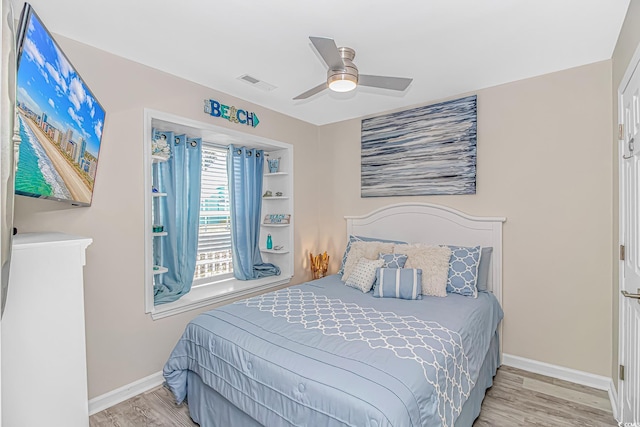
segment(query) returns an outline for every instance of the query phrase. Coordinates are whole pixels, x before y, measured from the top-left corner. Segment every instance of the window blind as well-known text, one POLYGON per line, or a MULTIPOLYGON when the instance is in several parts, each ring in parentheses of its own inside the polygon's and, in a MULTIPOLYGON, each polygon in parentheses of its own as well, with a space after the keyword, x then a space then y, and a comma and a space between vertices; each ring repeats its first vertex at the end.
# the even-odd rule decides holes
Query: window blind
POLYGON ((226 148, 203 142, 202 153, 201 196, 200 209, 198 243, 196 266, 194 281, 204 282, 206 278, 223 275, 228 275, 233 272, 231 245, 230 214, 230 205, 227 176, 226 155, 226 148))

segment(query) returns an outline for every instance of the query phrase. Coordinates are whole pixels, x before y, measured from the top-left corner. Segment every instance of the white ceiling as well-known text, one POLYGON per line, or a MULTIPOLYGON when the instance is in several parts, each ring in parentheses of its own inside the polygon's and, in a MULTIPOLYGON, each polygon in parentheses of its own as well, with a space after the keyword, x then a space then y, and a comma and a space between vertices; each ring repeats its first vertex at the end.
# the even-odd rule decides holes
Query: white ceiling
MULTIPOLYGON (((426 102, 500 84, 611 58, 614 47, 630 0, 334 0, 314 1, 292 0, 231 0, 227 1, 183 0, 30 0, 31 4, 50 31, 317 125, 325 124, 426 102), (311 35, 335 38, 337 45, 356 49, 355 62, 361 73, 414 78, 412 85, 403 93, 363 87, 346 94, 333 93, 327 90, 305 101, 292 101, 293 97, 323 82, 327 70, 307 38, 311 35), (278 88, 266 93, 236 78, 247 73, 278 88)), ((24 3, 12 0, 17 14, 24 3)))

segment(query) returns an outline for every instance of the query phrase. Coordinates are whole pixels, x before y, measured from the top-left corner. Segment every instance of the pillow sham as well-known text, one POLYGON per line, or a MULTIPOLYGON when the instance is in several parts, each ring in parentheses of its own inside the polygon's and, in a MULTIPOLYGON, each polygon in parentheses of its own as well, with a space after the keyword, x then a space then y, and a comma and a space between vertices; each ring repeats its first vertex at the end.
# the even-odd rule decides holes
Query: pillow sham
POLYGON ((343 255, 340 268, 337 274, 344 275, 344 266, 347 260, 348 255, 350 251, 351 245, 353 242, 360 241, 374 241, 386 243, 393 243, 406 244, 406 242, 393 240, 383 239, 372 237, 358 236, 350 235, 343 255))
POLYGON ((422 295, 446 297, 447 293, 446 291, 449 266, 449 260, 451 256, 451 250, 446 246, 432 246, 421 244, 413 244, 409 245, 395 245, 394 252, 397 253, 407 254, 408 258, 404 268, 417 269, 422 269, 422 278, 421 283, 422 295))
POLYGON ((416 299, 422 299, 421 291, 422 273, 422 269, 392 268, 378 268, 376 272, 376 285, 374 289, 373 296, 383 298, 394 298, 415 300, 416 299))
POLYGON ((384 261, 382 260, 371 260, 364 258, 360 258, 357 262, 345 285, 358 289, 365 293, 370 291, 376 277, 376 270, 381 267, 384 261))
POLYGON ((394 243, 386 243, 375 241, 365 242, 367 241, 357 241, 352 243, 350 251, 345 264, 342 276, 342 281, 347 281, 358 260, 364 258, 371 260, 378 260, 380 252, 386 253, 393 252, 394 243))
POLYGON ((477 289, 479 292, 483 292, 487 291, 488 287, 488 280, 491 261, 493 247, 483 247, 481 251, 481 255, 478 270, 477 289))
POLYGON ((457 293, 466 296, 471 296, 477 299, 477 285, 478 269, 481 253, 481 246, 471 247, 448 246, 451 250, 451 257, 450 259, 446 291, 452 293, 457 293))
POLYGON ((379 259, 385 260, 381 268, 393 268, 400 269, 404 267, 408 258, 406 254, 387 253, 387 254, 383 253, 379 253, 379 259))

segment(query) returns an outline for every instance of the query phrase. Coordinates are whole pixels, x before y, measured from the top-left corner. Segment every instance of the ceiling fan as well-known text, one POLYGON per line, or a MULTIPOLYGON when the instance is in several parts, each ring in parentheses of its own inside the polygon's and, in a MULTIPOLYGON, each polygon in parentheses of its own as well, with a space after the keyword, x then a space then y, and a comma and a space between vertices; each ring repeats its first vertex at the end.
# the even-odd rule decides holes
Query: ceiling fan
POLYGON ((327 81, 293 98, 295 100, 306 99, 318 93, 327 88, 337 92, 347 92, 354 89, 359 85, 393 90, 400 91, 404 91, 414 79, 405 78, 359 74, 358 69, 353 62, 355 55, 355 50, 347 47, 342 47, 338 48, 333 39, 321 37, 309 37, 312 43, 329 68, 327 72, 327 81))

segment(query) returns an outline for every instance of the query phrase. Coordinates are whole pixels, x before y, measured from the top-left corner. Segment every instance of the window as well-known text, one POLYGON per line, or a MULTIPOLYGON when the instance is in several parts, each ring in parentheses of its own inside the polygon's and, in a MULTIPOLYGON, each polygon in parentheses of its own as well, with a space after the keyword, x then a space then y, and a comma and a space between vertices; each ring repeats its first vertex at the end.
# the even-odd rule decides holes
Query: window
POLYGON ((156 111, 145 109, 145 141, 151 141, 153 129, 170 129, 177 134, 183 134, 203 138, 202 153, 200 205, 198 220, 198 240, 194 278, 190 291, 178 300, 164 304, 155 305, 154 290, 155 277, 168 271, 167 267, 154 265, 155 241, 175 237, 169 232, 153 232, 154 218, 154 205, 167 194, 157 191, 158 183, 154 182, 154 164, 161 161, 152 155, 152 147, 150 143, 144 145, 145 167, 144 187, 150 189, 145 195, 145 310, 155 320, 212 304, 231 301, 256 292, 263 292, 290 282, 294 272, 293 197, 293 147, 289 144, 241 132, 156 111), (268 250, 261 245, 262 261, 279 265, 282 275, 243 281, 235 278, 233 272, 230 220, 230 203, 226 166, 227 144, 232 143, 263 150, 266 154, 280 159, 279 173, 266 173, 263 182, 263 195, 268 189, 273 195, 281 192, 281 196, 264 197, 262 204, 263 214, 292 214, 292 223, 287 226, 261 226, 259 240, 263 245, 270 233, 273 238, 274 245, 281 245, 284 249, 280 251, 268 250))
POLYGON ((193 286, 205 284, 232 276, 233 270, 231 244, 230 215, 230 204, 228 186, 226 160, 226 148, 203 142, 202 153, 202 170, 197 259, 193 286))

